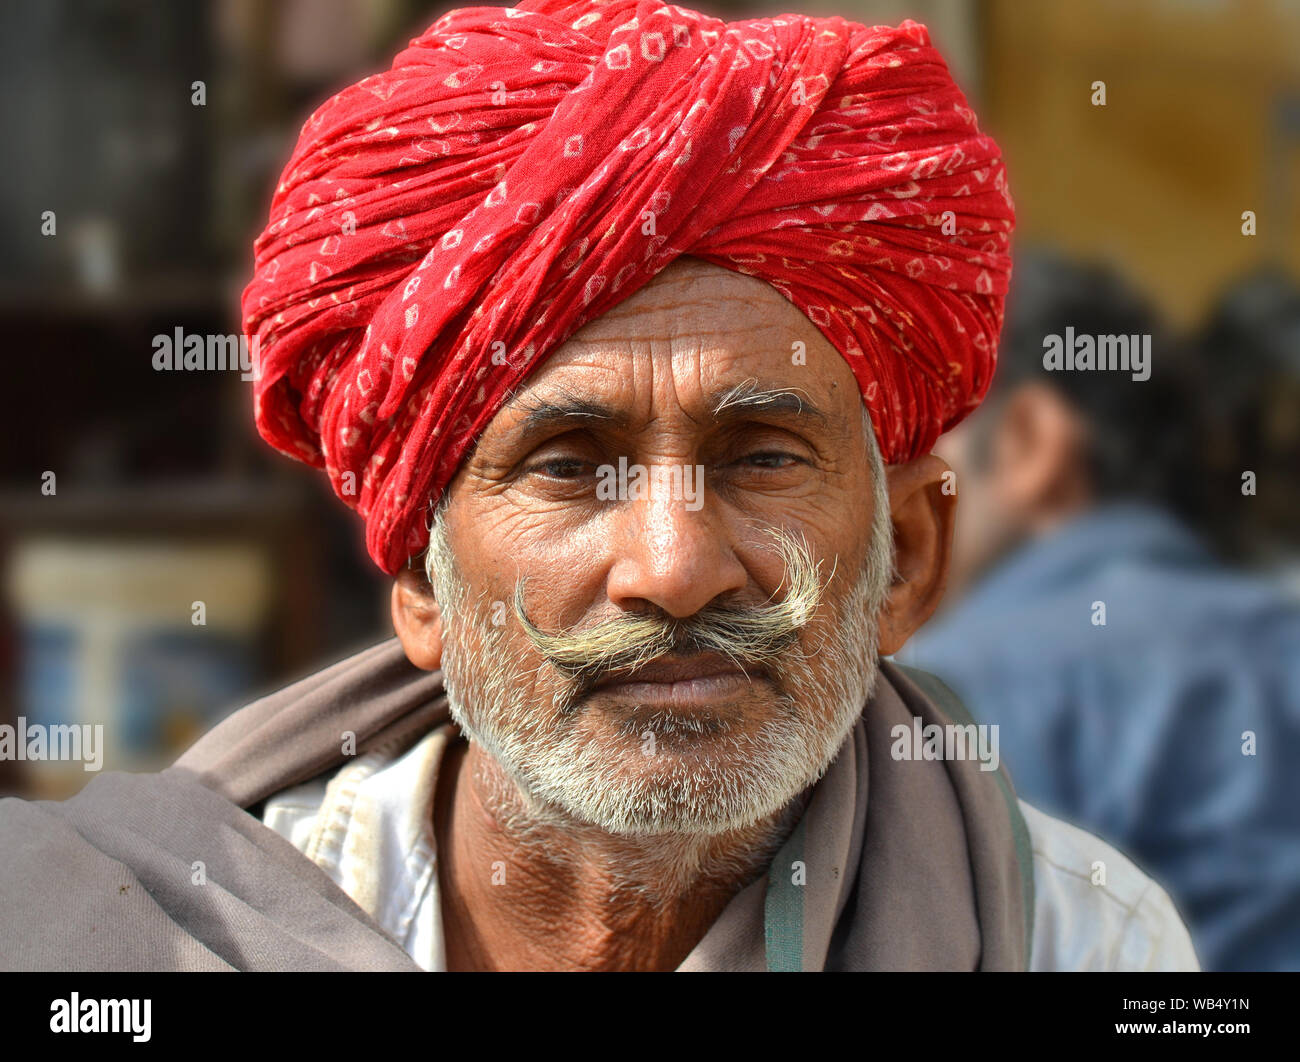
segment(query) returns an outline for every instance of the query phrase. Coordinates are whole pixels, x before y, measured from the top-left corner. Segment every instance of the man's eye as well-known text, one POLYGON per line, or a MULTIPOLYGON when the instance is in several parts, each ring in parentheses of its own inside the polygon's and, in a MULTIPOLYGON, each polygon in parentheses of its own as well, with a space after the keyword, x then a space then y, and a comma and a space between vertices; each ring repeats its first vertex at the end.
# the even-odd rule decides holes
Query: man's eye
POLYGON ((759 451, 746 456, 742 461, 757 467, 773 469, 789 467, 793 464, 800 462, 801 458, 785 452, 775 451, 759 451))
POLYGON ((587 462, 574 458, 553 458, 538 462, 529 467, 529 471, 538 472, 559 479, 573 479, 585 474, 589 466, 587 462))

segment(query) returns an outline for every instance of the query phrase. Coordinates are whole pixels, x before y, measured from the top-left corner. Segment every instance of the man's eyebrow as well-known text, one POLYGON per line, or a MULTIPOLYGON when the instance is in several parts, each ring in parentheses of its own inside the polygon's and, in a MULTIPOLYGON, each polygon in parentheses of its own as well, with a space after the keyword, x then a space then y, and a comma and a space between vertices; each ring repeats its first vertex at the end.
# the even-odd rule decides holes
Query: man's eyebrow
MULTIPOLYGON (((525 394, 509 401, 506 407, 525 414, 511 432, 516 438, 525 440, 557 425, 568 424, 574 428, 596 422, 618 429, 625 429, 629 423, 628 413, 578 393, 563 392, 545 399, 525 394)), ((756 380, 750 379, 712 396, 706 406, 716 420, 732 420, 757 413, 784 415, 816 421, 821 424, 831 424, 831 418, 796 388, 760 388, 756 380)))
POLYGON ((625 426, 627 419, 626 414, 592 399, 574 394, 565 393, 549 398, 541 399, 527 395, 508 404, 512 409, 525 412, 525 417, 514 427, 514 434, 526 438, 554 425, 571 422, 576 426, 594 421, 605 422, 615 427, 625 426))
POLYGON ((798 389, 782 388, 762 388, 752 379, 730 388, 711 401, 711 412, 716 419, 730 419, 753 413, 786 414, 812 419, 824 424, 829 423, 830 418, 809 399, 799 394, 798 389))

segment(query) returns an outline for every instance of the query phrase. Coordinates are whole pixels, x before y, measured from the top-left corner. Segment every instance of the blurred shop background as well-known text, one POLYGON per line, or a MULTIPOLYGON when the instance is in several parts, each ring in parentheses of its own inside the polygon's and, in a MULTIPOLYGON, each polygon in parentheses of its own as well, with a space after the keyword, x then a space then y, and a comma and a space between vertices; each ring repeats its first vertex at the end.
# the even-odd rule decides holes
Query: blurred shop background
MULTIPOLYGON (((236 372, 155 372, 155 335, 238 333, 238 295, 250 276, 252 239, 265 223, 270 193, 306 115, 333 92, 386 65, 403 45, 453 5, 399 0, 35 0, 0 5, 0 143, 5 144, 0 209, 0 326, 12 352, 4 358, 6 444, 0 452, 0 723, 105 723, 105 769, 157 770, 234 706, 389 634, 387 583, 364 556, 360 524, 331 494, 322 475, 273 452, 252 431, 251 386, 236 372)), ((727 19, 789 10, 895 24, 908 16, 926 24, 987 129, 1003 145, 1018 216, 1017 247, 1121 278, 1177 341, 1185 391, 1153 426, 1181 424, 1182 492, 1166 501, 1224 565, 1300 597, 1300 308, 1300 0, 829 0, 812 4, 714 0, 696 6, 727 19), (1255 472, 1258 490, 1242 494, 1242 470, 1255 472)), ((78 764, 0 760, 0 794, 64 798, 92 777, 78 764)), ((1148 416, 1099 396, 1100 406, 1130 425, 1148 416)))

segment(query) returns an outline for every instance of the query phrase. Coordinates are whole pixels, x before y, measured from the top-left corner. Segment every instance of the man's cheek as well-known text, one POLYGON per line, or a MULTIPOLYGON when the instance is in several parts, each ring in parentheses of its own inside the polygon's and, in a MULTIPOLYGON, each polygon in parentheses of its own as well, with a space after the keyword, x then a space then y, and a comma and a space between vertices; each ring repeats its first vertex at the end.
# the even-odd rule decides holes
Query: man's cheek
POLYGON ((490 620, 471 633, 475 648, 472 658, 474 668, 484 673, 467 676, 478 685, 493 677, 508 686, 507 695, 513 699, 521 699, 538 705, 540 710, 549 710, 552 696, 564 687, 564 679, 537 652, 515 615, 510 610, 499 625, 490 620))

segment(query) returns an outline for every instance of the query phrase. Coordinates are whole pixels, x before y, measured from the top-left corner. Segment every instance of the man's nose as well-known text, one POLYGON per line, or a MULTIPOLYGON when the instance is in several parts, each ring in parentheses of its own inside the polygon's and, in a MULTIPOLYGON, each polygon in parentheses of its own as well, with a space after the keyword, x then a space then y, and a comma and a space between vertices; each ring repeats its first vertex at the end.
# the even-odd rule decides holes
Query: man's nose
POLYGON ((749 576, 737 556, 716 503, 704 493, 704 504, 697 508, 680 499, 651 498, 622 502, 613 533, 614 561, 608 578, 607 595, 619 607, 635 611, 647 601, 677 619, 690 617, 721 595, 746 588, 749 576))

